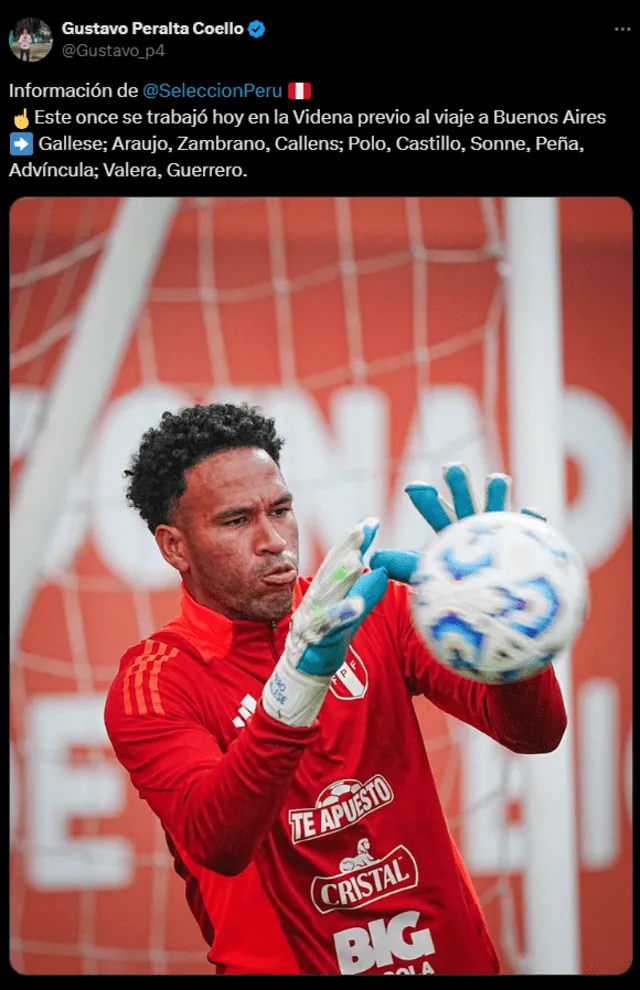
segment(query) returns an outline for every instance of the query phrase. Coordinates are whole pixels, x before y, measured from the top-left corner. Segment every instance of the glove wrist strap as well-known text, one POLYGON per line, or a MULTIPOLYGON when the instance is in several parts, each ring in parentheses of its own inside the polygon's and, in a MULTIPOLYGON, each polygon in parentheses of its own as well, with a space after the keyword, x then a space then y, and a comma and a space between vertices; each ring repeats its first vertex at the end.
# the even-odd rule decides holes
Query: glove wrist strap
POLYGON ((286 725, 301 727, 310 727, 317 717, 326 696, 332 676, 316 676, 294 669, 283 654, 266 683, 262 695, 262 705, 268 715, 286 725))

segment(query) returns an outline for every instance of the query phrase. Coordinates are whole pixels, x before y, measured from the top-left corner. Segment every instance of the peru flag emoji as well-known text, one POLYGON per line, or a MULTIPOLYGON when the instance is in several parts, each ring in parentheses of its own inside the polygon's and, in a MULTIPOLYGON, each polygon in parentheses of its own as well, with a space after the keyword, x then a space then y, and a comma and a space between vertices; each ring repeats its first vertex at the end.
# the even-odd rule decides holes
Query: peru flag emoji
POLYGON ((288 84, 288 99, 310 99, 311 95, 311 84, 307 82, 293 82, 288 84))

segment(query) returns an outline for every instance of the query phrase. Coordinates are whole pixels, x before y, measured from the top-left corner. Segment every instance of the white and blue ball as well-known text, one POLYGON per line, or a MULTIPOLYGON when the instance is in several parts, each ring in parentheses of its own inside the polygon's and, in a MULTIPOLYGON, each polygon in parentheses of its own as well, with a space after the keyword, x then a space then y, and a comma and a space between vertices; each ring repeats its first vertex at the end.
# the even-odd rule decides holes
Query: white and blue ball
POLYGON ((582 559, 566 539, 545 522, 520 512, 493 512, 467 517, 446 527, 431 546, 421 554, 419 564, 412 577, 412 615, 415 628, 436 659, 461 676, 487 684, 502 684, 528 679, 538 674, 574 642, 585 622, 589 603, 588 576, 582 559))

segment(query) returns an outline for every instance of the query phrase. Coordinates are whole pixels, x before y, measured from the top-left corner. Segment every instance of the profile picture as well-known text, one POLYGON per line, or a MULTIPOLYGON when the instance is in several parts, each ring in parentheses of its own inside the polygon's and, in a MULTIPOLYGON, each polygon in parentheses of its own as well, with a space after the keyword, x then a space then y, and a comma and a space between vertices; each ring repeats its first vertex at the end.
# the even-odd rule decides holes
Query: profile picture
POLYGON ((14 55, 22 61, 29 62, 39 61, 46 57, 52 48, 53 40, 51 28, 43 21, 37 18, 24 18, 16 23, 9 34, 9 45, 14 55))

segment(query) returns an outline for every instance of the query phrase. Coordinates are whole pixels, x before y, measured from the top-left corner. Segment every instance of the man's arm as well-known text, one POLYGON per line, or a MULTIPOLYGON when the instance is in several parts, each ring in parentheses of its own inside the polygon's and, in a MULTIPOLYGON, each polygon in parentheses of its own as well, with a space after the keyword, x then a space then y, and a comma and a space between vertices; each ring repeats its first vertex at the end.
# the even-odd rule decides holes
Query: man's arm
POLYGON ((480 730, 513 752, 524 754, 552 752, 560 743, 567 725, 567 715, 560 687, 551 665, 535 678, 511 684, 486 685, 463 678, 446 668, 434 658, 415 631, 410 618, 407 586, 391 581, 386 595, 396 598, 398 649, 406 679, 412 694, 422 694, 440 709, 480 730))
MULTIPOLYGON (((206 688, 203 674, 191 658, 177 656, 161 664, 155 685, 156 703, 140 705, 131 693, 133 680, 123 669, 109 691, 105 711, 106 729, 117 757, 129 774, 133 784, 173 837, 198 864, 227 876, 237 875, 249 864, 277 817, 303 753, 319 729, 317 723, 309 727, 290 727, 271 718, 260 705, 241 734, 224 755, 211 732, 202 723, 196 700, 206 688)), ((142 668, 139 689, 143 693, 151 675, 151 665, 142 668)))

